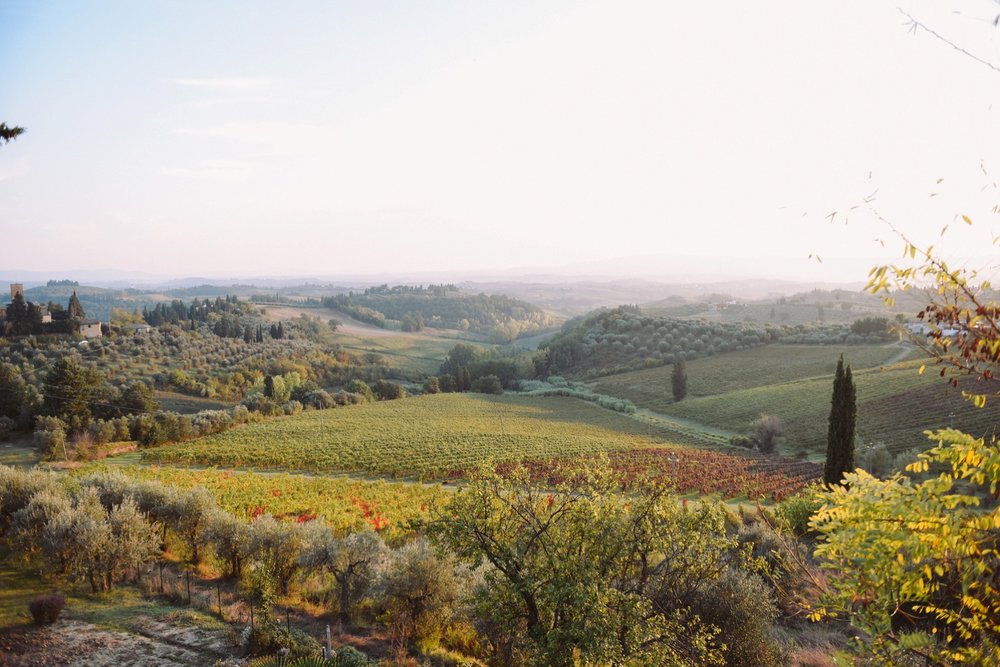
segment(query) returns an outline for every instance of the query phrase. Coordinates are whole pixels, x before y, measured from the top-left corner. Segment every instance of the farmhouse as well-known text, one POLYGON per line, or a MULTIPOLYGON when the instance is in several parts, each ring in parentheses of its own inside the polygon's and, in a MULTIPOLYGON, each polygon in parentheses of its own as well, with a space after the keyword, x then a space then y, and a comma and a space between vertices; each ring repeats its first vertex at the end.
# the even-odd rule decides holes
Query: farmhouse
POLYGON ((98 338, 102 336, 101 324, 99 320, 86 318, 74 291, 68 310, 57 306, 50 312, 51 301, 47 306, 36 305, 25 300, 23 283, 10 283, 11 302, 0 309, 0 336, 5 333, 24 334, 69 333, 79 332, 84 338, 98 338), (20 310, 15 309, 8 322, 9 308, 17 301, 21 302, 20 310))

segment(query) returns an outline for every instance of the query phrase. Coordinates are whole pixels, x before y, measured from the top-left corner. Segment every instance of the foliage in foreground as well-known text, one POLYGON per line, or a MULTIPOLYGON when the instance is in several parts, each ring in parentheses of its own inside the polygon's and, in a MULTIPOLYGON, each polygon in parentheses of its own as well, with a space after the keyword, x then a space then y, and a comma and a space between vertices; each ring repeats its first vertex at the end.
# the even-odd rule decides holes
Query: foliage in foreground
MULTIPOLYGON (((873 637, 873 650, 891 664, 905 654, 920 655, 935 664, 996 664, 1000 659, 1000 505, 997 501, 1000 484, 1000 451, 995 440, 987 442, 952 429, 927 434, 939 443, 907 468, 912 473, 942 472, 919 482, 898 474, 883 482, 860 470, 845 475, 846 486, 836 485, 818 494, 824 504, 810 524, 822 537, 816 552, 832 574, 828 603, 873 637)), ((816 616, 838 613, 822 608, 816 616)))
MULTIPOLYGON (((748 664, 733 661, 717 625, 705 621, 692 611, 692 603, 727 572, 726 559, 735 545, 725 532, 722 508, 708 501, 691 510, 661 486, 646 484, 626 499, 616 494, 617 482, 603 467, 568 470, 563 483, 550 490, 538 490, 524 468, 504 476, 482 469, 471 484, 457 495, 440 521, 432 525, 432 535, 443 547, 474 567, 483 567, 483 581, 474 595, 474 613, 500 664, 562 665, 679 665, 748 664)), ((741 647, 753 655, 749 664, 770 665, 771 641, 756 642, 763 635, 751 630, 752 639, 741 647)))

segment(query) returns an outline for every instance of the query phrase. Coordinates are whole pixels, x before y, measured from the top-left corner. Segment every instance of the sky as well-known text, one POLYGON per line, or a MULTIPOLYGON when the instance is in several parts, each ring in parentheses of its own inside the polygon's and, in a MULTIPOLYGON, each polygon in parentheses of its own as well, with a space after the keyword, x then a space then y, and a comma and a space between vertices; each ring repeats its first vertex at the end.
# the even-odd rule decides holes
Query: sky
POLYGON ((992 69, 920 29, 908 31, 906 12, 974 55, 1000 67, 1000 31, 991 24, 1000 7, 994 0, 684 2, 237 2, 0 0, 0 121, 28 128, 23 136, 0 148, 0 269, 32 271, 111 270, 175 276, 352 275, 478 275, 543 271, 673 278, 756 277, 863 282, 867 266, 897 258, 901 246, 875 217, 881 215, 922 245, 938 243, 947 258, 991 266, 1000 218, 991 208, 1000 202, 1000 70, 992 69))

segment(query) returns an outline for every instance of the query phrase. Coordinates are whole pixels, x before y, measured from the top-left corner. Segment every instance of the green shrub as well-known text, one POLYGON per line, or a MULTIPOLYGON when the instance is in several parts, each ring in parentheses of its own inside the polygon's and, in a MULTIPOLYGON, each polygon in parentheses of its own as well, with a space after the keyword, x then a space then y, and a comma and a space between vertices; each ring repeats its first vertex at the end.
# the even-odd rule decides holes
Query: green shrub
POLYGON ((487 375, 476 379, 471 386, 472 392, 487 394, 499 394, 503 393, 502 385, 498 376, 494 375, 487 375))
POLYGON ((273 654, 282 649, 287 649, 286 658, 290 660, 313 657, 319 654, 321 650, 320 644, 313 637, 298 629, 288 630, 277 623, 263 623, 256 626, 250 633, 247 650, 250 655, 273 654))
POLYGON ((809 521, 811 517, 820 508, 821 504, 816 495, 819 486, 814 484, 806 487, 799 492, 778 504, 774 511, 778 523, 778 527, 798 537, 802 537, 810 534, 809 521))

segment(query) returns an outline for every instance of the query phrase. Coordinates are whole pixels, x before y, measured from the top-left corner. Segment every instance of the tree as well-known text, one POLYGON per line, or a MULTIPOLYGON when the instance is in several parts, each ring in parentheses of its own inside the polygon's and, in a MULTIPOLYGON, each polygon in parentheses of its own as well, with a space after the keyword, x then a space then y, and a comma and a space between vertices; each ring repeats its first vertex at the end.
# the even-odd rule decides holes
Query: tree
POLYGON ((779 440, 784 433, 784 426, 780 418, 773 415, 763 414, 751 424, 750 437, 761 452, 769 454, 774 452, 777 446, 779 440))
POLYGON ((472 567, 487 565, 474 597, 477 616, 491 629, 486 634, 498 655, 527 654, 529 664, 559 667, 577 664, 662 665, 721 664, 722 652, 714 640, 715 630, 689 613, 689 599, 701 585, 718 577, 725 568, 723 555, 732 543, 725 533, 722 509, 709 501, 694 509, 684 506, 662 486, 641 484, 625 504, 617 493, 617 482, 605 465, 592 468, 582 466, 559 470, 560 483, 551 489, 540 490, 523 467, 502 477, 486 467, 475 474, 471 482, 452 500, 430 530, 432 537, 472 567))
POLYGON ((503 387, 499 378, 495 375, 490 374, 477 378, 471 385, 471 390, 478 393, 499 395, 503 393, 503 387))
POLYGON ((1000 664, 1000 506, 994 501, 1000 484, 1000 452, 996 440, 984 441, 948 428, 927 435, 938 444, 906 469, 913 475, 944 467, 944 471, 919 482, 898 473, 883 482, 861 470, 845 474, 846 487, 836 484, 819 493, 822 506, 809 525, 822 537, 815 553, 832 573, 825 607, 816 611, 815 616, 843 615, 872 636, 874 652, 889 664, 900 664, 896 659, 908 653, 924 657, 928 664, 1000 664), (904 642, 904 634, 920 634, 904 642))
POLYGON ((75 290, 72 293, 68 303, 67 312, 69 319, 82 319, 85 317, 85 313, 81 303, 80 302, 75 290))
POLYGON ((455 566, 450 556, 437 554, 425 537, 421 537, 406 544, 390 553, 379 578, 377 592, 388 612, 390 630, 402 644, 406 645, 436 635, 453 617, 464 588, 461 573, 455 566))
POLYGON ((28 391, 28 386, 20 372, 15 366, 7 363, 0 363, 0 417, 7 417, 14 420, 19 420, 23 412, 32 408, 30 404, 30 395, 28 391))
POLYGON ((406 396, 405 388, 400 384, 386 380, 378 379, 372 387, 373 392, 377 396, 379 400, 393 400, 403 398, 406 396))
POLYGON ((45 380, 43 414, 61 416, 74 426, 85 426, 91 420, 93 404, 99 402, 105 379, 98 371, 78 363, 67 357, 63 357, 55 363, 45 380))
POLYGON ((7 126, 6 123, 0 123, 0 146, 15 139, 26 131, 24 128, 16 126, 7 126))
POLYGON ((328 527, 321 526, 299 560, 304 568, 328 571, 336 580, 339 619, 345 626, 352 622, 354 606, 369 592, 388 554, 388 550, 380 536, 371 529, 355 532, 341 539, 334 537, 328 527))
POLYGON ((856 388, 852 378, 851 365, 844 366, 843 355, 840 355, 835 373, 831 403, 831 409, 828 421, 828 438, 826 458, 824 469, 824 481, 827 485, 840 483, 845 473, 853 471, 855 466, 854 454, 855 446, 855 433, 857 412, 856 403, 856 388))
POLYGON ((153 390, 150 385, 140 380, 135 380, 127 385, 121 393, 121 396, 118 402, 124 412, 135 414, 152 413, 157 411, 159 407, 154 394, 153 390))
POLYGON ((228 564, 229 575, 235 577, 241 576, 243 563, 249 554, 249 528, 246 522, 225 511, 216 509, 210 512, 207 518, 204 534, 205 541, 211 545, 217 557, 228 564))
POLYGON ((687 392, 687 380, 686 365, 683 359, 679 359, 674 362, 671 374, 672 391, 675 403, 685 399, 687 392))

